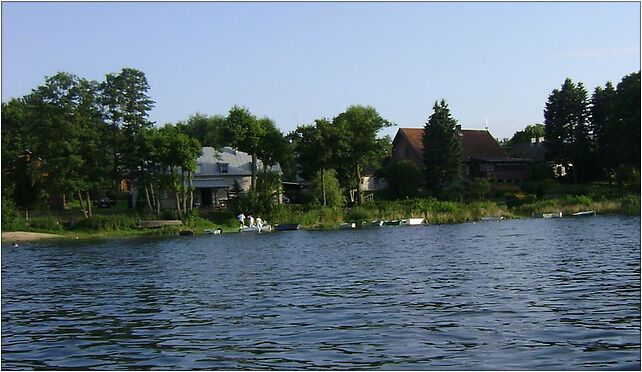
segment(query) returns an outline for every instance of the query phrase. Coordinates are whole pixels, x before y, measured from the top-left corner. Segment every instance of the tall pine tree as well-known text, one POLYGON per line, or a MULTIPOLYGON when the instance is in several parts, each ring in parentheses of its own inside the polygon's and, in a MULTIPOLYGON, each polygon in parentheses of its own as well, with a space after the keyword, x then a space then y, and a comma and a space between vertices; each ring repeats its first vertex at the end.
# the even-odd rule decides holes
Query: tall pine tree
POLYGON ((602 170, 609 172, 616 168, 619 162, 617 152, 617 123, 614 116, 614 105, 616 96, 616 92, 611 82, 607 82, 605 87, 596 87, 591 100, 591 118, 594 134, 596 159, 598 163, 597 166, 602 170))
POLYGON ((584 182, 589 178, 592 161, 592 128, 589 120, 588 95, 582 83, 575 84, 568 77, 560 90, 555 89, 549 96, 544 112, 545 124, 545 130, 547 141, 547 160, 564 165, 567 169, 572 165, 571 173, 575 182, 584 182))
POLYGON ((451 115, 446 101, 442 99, 440 102, 435 102, 433 109, 434 111, 430 117, 424 128, 422 141, 423 145, 423 157, 424 179, 425 185, 428 192, 434 195, 441 195, 443 190, 449 185, 460 182, 461 178, 462 153, 460 135, 459 131, 457 127, 457 122, 451 115))

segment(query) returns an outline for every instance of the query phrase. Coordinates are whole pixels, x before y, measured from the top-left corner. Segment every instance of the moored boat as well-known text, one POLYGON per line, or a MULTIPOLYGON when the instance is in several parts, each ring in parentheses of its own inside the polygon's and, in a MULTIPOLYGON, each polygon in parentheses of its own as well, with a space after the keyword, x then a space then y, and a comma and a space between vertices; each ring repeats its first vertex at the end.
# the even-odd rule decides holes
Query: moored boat
POLYGON ((239 229, 239 232, 257 232, 259 233, 264 232, 268 232, 272 231, 272 227, 269 225, 264 225, 260 228, 257 226, 247 227, 249 226, 244 226, 239 229))
POLYGON ((275 225, 275 230, 278 231, 288 231, 299 230, 300 228, 300 224, 279 224, 275 225))
POLYGON ((409 219, 403 221, 406 221, 406 224, 411 225, 420 225, 423 223, 424 219, 425 218, 407 218, 409 219))
POLYGON ((367 223, 369 222, 364 221, 362 222, 361 227, 379 227, 383 226, 384 222, 385 221, 378 220, 380 221, 374 221, 367 223))
POLYGON ((218 229, 206 229, 203 231, 207 234, 211 234, 218 235, 223 233, 223 230, 220 228, 216 228, 218 229))
POLYGON ((533 213, 532 216, 534 218, 561 218, 562 216, 562 212, 554 212, 552 213, 533 213))
POLYGON ((481 220, 484 221, 499 221, 504 219, 504 217, 502 216, 484 216, 486 217, 481 217, 481 220))
POLYGON ((591 210, 592 211, 582 211, 571 214, 574 216, 595 216, 596 214, 596 212, 591 210))
POLYGON ((389 221, 384 221, 383 225, 384 224, 386 226, 398 226, 403 224, 403 220, 387 220, 389 221))
POLYGON ((356 227, 356 223, 343 223, 339 225, 340 230, 341 229, 355 229, 356 227))

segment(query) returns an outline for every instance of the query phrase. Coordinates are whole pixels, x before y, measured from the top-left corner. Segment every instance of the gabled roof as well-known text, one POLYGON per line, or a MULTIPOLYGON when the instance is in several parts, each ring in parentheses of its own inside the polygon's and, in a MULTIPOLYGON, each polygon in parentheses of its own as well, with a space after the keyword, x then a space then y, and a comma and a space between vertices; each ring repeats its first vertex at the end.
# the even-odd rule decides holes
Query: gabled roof
MULTIPOLYGON (((493 137, 488 130, 466 129, 460 130, 461 136, 462 149, 464 160, 472 158, 482 159, 487 158, 507 158, 507 156, 493 137)), ((398 137, 405 137, 413 149, 420 158, 422 156, 423 148, 422 140, 424 128, 400 128, 395 138, 395 143, 398 137)))
MULTIPOLYGON (((197 163, 201 165, 201 172, 194 175, 199 177, 214 176, 251 176, 251 156, 244 152, 236 150, 230 147, 224 147, 219 152, 212 147, 203 147, 201 156, 197 159, 197 163), (220 164, 228 164, 228 173, 221 173, 220 164)), ((271 168, 272 172, 282 173, 279 163, 271 168)), ((257 170, 261 170, 263 166, 261 161, 257 159, 257 170)))

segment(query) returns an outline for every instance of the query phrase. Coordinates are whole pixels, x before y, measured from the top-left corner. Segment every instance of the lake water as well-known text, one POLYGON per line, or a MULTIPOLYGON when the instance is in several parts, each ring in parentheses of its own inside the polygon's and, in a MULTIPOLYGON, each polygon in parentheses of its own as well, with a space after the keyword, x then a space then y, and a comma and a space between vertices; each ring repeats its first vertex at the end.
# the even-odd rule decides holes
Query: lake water
POLYGON ((455 369, 459 370, 480 369, 640 369, 640 217, 598 217, 518 220, 435 226, 410 226, 338 231, 301 231, 261 234, 231 234, 161 239, 122 239, 87 243, 2 245, 2 369, 10 369, 348 369, 455 369))

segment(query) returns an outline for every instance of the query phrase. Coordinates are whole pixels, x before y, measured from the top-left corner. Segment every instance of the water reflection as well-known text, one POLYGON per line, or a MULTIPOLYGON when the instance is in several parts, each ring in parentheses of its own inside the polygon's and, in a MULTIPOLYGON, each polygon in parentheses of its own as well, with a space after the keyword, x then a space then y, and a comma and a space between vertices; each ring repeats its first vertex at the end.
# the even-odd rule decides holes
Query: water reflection
POLYGON ((588 219, 506 221, 472 224, 418 227, 385 227, 377 230, 274 233, 258 235, 227 235, 158 240, 129 239, 70 246, 2 246, 2 367, 9 369, 47 368, 64 369, 531 369, 640 369, 640 218, 598 217, 588 219))

